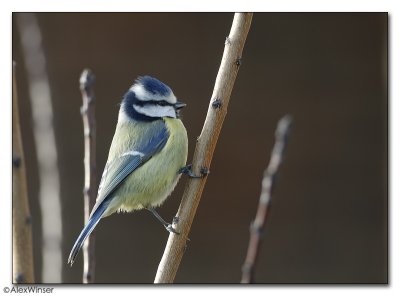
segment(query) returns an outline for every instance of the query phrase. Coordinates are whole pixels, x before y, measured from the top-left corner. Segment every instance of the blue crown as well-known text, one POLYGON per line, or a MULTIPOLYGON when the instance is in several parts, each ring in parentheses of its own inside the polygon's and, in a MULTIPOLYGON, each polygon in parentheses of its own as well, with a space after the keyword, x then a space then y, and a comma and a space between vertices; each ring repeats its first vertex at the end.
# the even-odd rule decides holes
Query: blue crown
POLYGON ((149 76, 141 76, 143 77, 139 77, 136 81, 142 85, 143 85, 144 89, 149 92, 153 94, 158 94, 163 96, 167 95, 171 93, 171 89, 168 86, 157 79, 149 76))

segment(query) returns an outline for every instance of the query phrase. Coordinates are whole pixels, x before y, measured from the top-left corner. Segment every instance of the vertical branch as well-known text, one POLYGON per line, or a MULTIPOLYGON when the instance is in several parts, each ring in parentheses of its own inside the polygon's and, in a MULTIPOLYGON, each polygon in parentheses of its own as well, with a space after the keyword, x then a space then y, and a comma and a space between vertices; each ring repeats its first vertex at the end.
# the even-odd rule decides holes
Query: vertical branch
POLYGON ((250 229, 250 237, 248 249, 245 261, 242 268, 242 276, 241 283, 252 283, 254 278, 254 270, 260 247, 262 235, 269 212, 272 193, 278 171, 283 159, 283 155, 286 145, 288 135, 292 121, 290 116, 286 115, 278 122, 277 128, 275 134, 276 140, 271 155, 270 161, 268 167, 264 172, 264 176, 262 182, 261 194, 255 219, 252 223, 250 229))
POLYGON ((23 53, 28 83, 30 100, 32 109, 33 131, 38 164, 39 186, 39 200, 41 212, 42 224, 42 283, 57 283, 61 282, 62 276, 62 218, 60 188, 60 181, 55 133, 53 121, 54 116, 49 77, 47 71, 46 59, 42 43, 42 35, 35 13, 16 13, 16 22, 20 33, 22 49, 23 53))
POLYGON ((13 212, 13 283, 34 283, 33 259, 31 218, 28 199, 25 162, 20 125, 18 99, 17 92, 15 68, 15 64, 13 64, 13 130, 12 132, 13 138, 13 212))
MULTIPOLYGON (((234 17, 230 33, 226 39, 224 51, 220 67, 217 75, 215 84, 204 125, 196 146, 193 161, 193 171, 197 174, 207 171, 211 163, 212 157, 227 110, 230 97, 233 87, 241 62, 242 53, 246 38, 251 25, 252 13, 236 13, 234 17)), ((206 180, 206 177, 199 179, 189 179, 184 192, 180 206, 176 215, 179 219, 179 223, 173 225, 181 235, 170 233, 168 241, 155 278, 155 283, 172 283, 174 279, 182 258, 190 228, 196 212, 206 180)))
MULTIPOLYGON (((96 132, 95 109, 95 98, 93 88, 95 77, 89 69, 85 69, 82 73, 80 79, 80 88, 82 96, 83 104, 81 108, 81 112, 84 130, 84 166, 85 172, 84 195, 84 208, 85 224, 88 222, 91 210, 96 202, 96 132)), ((83 279, 83 283, 94 283, 95 267, 95 255, 94 251, 95 245, 95 236, 93 232, 92 234, 85 242, 83 246, 83 258, 84 262, 83 279)))

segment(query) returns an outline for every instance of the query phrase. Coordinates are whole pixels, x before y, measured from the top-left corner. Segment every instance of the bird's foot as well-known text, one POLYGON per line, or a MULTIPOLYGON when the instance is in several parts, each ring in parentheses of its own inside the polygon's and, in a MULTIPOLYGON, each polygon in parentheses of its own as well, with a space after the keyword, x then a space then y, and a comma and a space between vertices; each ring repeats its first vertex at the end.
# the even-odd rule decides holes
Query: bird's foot
MULTIPOLYGON (((150 211, 161 223, 166 229, 168 231, 176 234, 179 235, 180 233, 175 230, 172 225, 172 224, 168 223, 158 214, 154 208, 144 208, 150 211)), ((174 224, 178 223, 179 219, 178 217, 174 217, 173 222, 173 224, 174 224)))
POLYGON ((209 169, 205 167, 202 167, 200 170, 200 174, 202 175, 196 175, 192 172, 191 167, 192 169, 192 164, 190 164, 186 166, 179 169, 178 172, 180 174, 186 174, 192 178, 202 178, 210 173, 209 169))
POLYGON ((169 224, 165 226, 166 230, 170 232, 175 234, 180 235, 180 233, 173 228, 172 224, 169 224))

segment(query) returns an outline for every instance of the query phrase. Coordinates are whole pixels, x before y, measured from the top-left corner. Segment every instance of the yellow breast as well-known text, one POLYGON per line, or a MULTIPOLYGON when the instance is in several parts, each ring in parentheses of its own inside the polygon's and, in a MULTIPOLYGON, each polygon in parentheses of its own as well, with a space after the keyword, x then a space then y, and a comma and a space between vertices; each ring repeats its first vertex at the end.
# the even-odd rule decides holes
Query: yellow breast
POLYGON ((117 210, 130 211, 147 207, 155 207, 161 205, 171 193, 179 180, 180 174, 178 174, 178 170, 186 165, 188 149, 188 140, 186 130, 181 120, 170 118, 163 118, 169 133, 169 138, 163 149, 155 155, 130 175, 126 179, 119 189, 115 193, 115 197, 109 207, 110 209, 109 214, 117 210))

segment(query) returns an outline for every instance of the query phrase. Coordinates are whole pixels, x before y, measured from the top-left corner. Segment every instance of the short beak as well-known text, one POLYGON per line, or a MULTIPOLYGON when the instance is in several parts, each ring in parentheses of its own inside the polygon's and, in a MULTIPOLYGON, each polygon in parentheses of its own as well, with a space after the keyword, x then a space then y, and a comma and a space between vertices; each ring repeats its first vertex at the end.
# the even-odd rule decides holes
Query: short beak
POLYGON ((176 102, 174 106, 176 110, 177 109, 178 110, 186 106, 186 104, 182 102, 178 102, 180 101, 176 102))

